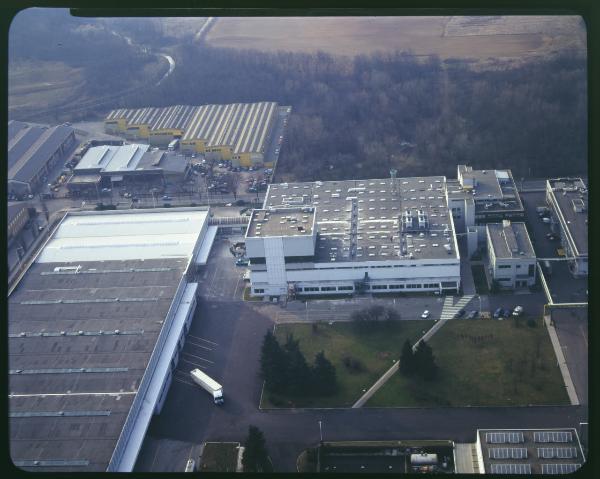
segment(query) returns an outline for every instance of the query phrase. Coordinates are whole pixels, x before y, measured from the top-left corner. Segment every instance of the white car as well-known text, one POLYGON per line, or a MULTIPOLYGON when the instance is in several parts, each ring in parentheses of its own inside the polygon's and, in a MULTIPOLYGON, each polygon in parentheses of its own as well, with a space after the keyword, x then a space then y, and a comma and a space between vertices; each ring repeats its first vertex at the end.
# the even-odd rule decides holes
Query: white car
POLYGON ((512 314, 512 315, 516 317, 521 315, 523 312, 523 307, 521 306, 516 306, 513 311, 512 314))
POLYGON ((426 310, 422 313, 421 317, 422 319, 426 319, 430 316, 430 312, 427 310, 426 310))

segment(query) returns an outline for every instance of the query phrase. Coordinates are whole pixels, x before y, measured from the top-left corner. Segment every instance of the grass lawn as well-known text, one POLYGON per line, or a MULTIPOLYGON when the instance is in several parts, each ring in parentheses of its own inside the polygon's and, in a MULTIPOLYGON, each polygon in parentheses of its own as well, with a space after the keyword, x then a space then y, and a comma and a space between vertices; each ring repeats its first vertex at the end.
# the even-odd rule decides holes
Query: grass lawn
POLYGON ((476 291, 479 294, 489 294, 489 288, 487 282, 483 265, 472 265, 471 268, 476 291))
POLYGON ((237 467, 238 449, 239 443, 227 443, 207 442, 202 453, 200 471, 207 472, 235 472, 237 467))
POLYGON ((393 364, 393 360, 399 358, 403 342, 408 338, 413 342, 422 336, 422 332, 428 330, 434 321, 417 321, 401 320, 387 325, 383 322, 372 332, 358 333, 354 324, 350 322, 320 323, 316 332, 313 332, 311 324, 280 324, 276 330, 276 336, 282 344, 288 334, 292 333, 299 340, 300 346, 309 363, 313 363, 315 355, 322 350, 335 366, 340 390, 334 395, 327 397, 309 397, 284 399, 276 396, 272 397, 266 390, 263 395, 261 407, 350 407, 362 394, 364 389, 368 389, 393 364), (362 372, 351 372, 341 361, 346 356, 359 359, 364 367, 362 372))
POLYGON ((537 327, 529 327, 524 319, 501 321, 482 320, 478 321, 449 321, 430 341, 439 370, 437 379, 431 382, 407 378, 397 373, 367 402, 366 406, 464 406, 523 405, 532 404, 545 405, 569 403, 565 388, 547 332, 540 319, 536 320, 537 327))

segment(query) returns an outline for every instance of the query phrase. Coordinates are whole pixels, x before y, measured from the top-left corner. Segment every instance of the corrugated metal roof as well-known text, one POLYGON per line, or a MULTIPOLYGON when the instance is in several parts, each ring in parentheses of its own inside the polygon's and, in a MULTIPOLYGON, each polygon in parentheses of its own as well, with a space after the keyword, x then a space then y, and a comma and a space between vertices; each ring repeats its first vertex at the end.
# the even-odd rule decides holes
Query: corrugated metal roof
POLYGON ((31 127, 29 126, 16 132, 12 142, 9 139, 8 166, 9 166, 8 179, 17 181, 28 182, 42 169, 49 159, 74 132, 73 128, 63 125, 45 128, 35 126, 31 127))
POLYGON ((109 113, 105 120, 113 120, 117 118, 126 118, 129 126, 147 124, 150 130, 177 129, 184 130, 183 140, 189 140, 200 139, 205 141, 207 147, 224 146, 230 146, 235 153, 248 152, 262 152, 276 110, 277 102, 260 102, 247 104, 240 103, 221 105, 214 104, 198 106, 178 105, 161 108, 149 108, 114 110, 109 113))

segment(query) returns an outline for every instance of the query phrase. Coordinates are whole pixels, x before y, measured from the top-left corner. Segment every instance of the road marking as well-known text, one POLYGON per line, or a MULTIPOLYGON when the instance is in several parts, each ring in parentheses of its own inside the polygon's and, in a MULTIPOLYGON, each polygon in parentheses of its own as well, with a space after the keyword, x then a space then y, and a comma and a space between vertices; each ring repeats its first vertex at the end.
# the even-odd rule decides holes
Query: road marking
POLYGON ((207 342, 213 345, 218 346, 218 343, 213 342, 197 336, 190 334, 188 334, 188 337, 199 340, 207 342))
POLYGON ((237 290, 239 286, 240 281, 242 277, 241 274, 238 278, 235 288, 232 298, 234 301, 236 298, 236 296, 237 290))
POLYGON ((187 343, 188 343, 196 347, 204 349, 209 351, 213 351, 213 349, 206 347, 207 346, 197 344, 192 341, 188 339, 187 343))
POLYGON ((179 382, 193 387, 193 386, 197 386, 195 384, 184 380, 176 377, 173 377, 174 380, 179 382))
POLYGON ((180 353, 183 354, 202 360, 205 361, 209 363, 214 364, 214 362, 203 358, 190 353, 184 352, 180 353))
POLYGON ((184 358, 180 358, 180 362, 181 361, 185 362, 194 366, 202 369, 206 369, 208 367, 206 366, 199 365, 191 361, 187 360, 184 358))
POLYGON ((581 325, 579 325, 579 326, 581 333, 585 340, 586 344, 587 347, 588 344, 588 340, 587 336, 584 331, 581 325))

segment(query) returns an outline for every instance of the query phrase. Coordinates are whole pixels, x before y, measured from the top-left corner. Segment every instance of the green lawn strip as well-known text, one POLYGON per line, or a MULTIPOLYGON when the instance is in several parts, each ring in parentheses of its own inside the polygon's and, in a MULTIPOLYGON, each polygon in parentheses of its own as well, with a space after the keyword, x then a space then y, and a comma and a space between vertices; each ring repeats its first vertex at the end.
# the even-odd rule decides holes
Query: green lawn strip
POLYGON ((487 282, 485 274, 484 265, 472 265, 471 268, 475 287, 478 294, 489 294, 489 288, 487 282))
POLYGON ((202 454, 200 471, 213 472, 235 472, 237 467, 238 449, 238 443, 225 443, 207 442, 203 450, 202 454))
POLYGON ((514 319, 502 321, 449 321, 430 341, 439 370, 437 379, 428 382, 418 378, 410 379, 396 373, 365 405, 377 407, 392 406, 465 406, 525 405, 532 404, 545 405, 569 403, 564 385, 547 332, 540 319, 536 320, 537 328, 528 327, 525 320, 520 319, 517 327, 514 319))
POLYGON ((304 397, 288 398, 272 395, 267 390, 263 395, 261 407, 349 407, 388 369, 393 365, 393 359, 398 359, 403 342, 408 337, 414 342, 433 325, 433 321, 395 321, 388 325, 384 324, 376 325, 377 330, 361 333, 357 332, 356 327, 352 322, 319 323, 314 333, 310 324, 282 324, 277 327, 276 336, 283 344, 288 333, 293 333, 294 337, 300 341, 300 346, 308 362, 312 364, 317 353, 323 349, 326 356, 335 366, 340 390, 335 395, 324 397, 308 396, 304 397), (362 372, 350 372, 342 361, 346 355, 360 360, 365 368, 362 372))

